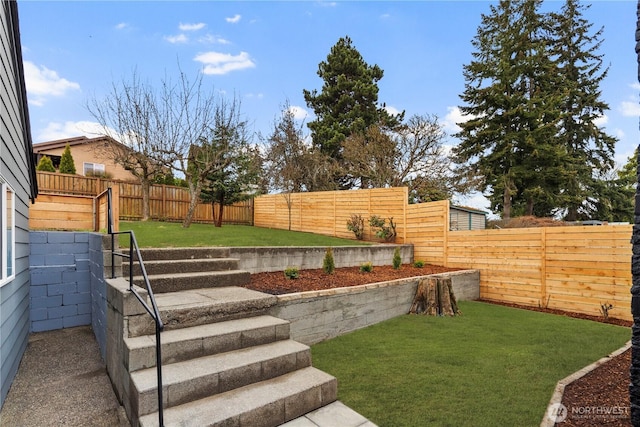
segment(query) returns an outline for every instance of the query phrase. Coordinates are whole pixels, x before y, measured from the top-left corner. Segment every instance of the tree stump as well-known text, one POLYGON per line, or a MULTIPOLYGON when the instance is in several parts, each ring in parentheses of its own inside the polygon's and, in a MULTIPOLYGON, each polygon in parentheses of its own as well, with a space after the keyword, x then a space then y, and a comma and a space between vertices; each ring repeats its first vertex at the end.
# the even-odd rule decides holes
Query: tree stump
POLYGON ((433 277, 429 277, 420 281, 409 313, 414 314, 419 314, 423 313, 432 316, 454 316, 460 314, 455 296, 452 287, 451 278, 433 277))

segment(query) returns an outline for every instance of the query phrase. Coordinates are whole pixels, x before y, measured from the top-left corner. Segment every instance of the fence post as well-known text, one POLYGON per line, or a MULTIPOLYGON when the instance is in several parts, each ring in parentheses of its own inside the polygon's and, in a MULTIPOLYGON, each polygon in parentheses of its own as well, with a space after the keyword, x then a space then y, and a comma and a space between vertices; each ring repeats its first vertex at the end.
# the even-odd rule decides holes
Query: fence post
POLYGON ((546 275, 546 227, 541 227, 541 234, 540 238, 541 242, 541 275, 540 279, 541 287, 540 294, 541 292, 541 306, 545 308, 547 307, 547 298, 546 275))
POLYGON ((120 210, 120 184, 114 185, 116 186, 111 185, 112 191, 112 204, 113 226, 113 230, 116 232, 121 231, 119 230, 120 210))

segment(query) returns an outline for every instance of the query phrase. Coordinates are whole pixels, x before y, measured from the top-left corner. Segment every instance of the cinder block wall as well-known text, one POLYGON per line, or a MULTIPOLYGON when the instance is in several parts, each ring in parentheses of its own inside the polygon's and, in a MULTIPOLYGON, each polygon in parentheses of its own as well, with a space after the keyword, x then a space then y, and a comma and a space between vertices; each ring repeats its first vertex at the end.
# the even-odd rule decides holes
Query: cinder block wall
POLYGON ((52 330, 91 324, 91 283, 89 245, 89 233, 83 232, 55 232, 51 231, 43 232, 30 232, 30 273, 31 277, 30 298, 30 307, 31 331, 36 332, 52 330))

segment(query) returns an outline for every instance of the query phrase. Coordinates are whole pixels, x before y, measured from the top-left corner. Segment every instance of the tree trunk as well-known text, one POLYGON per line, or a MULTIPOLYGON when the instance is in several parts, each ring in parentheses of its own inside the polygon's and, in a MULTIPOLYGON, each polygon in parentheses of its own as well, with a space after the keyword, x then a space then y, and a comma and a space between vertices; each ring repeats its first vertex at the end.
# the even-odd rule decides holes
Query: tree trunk
POLYGON ((220 196, 219 205, 220 205, 219 209, 219 213, 216 224, 214 225, 217 227, 221 227, 222 225, 223 212, 224 202, 224 192, 221 192, 220 196))
POLYGON ((189 228, 192 222, 198 202, 200 193, 202 188, 202 183, 198 182, 194 185, 193 183, 189 183, 189 187, 190 193, 191 198, 186 217, 183 221, 182 226, 184 228, 189 228))
POLYGON ((146 178, 141 179, 142 201, 142 216, 141 221, 148 221, 150 217, 150 205, 149 201, 150 197, 150 190, 151 182, 146 178))
POLYGON ((419 314, 423 313, 432 316, 454 316, 460 314, 455 296, 453 292, 451 278, 429 277, 420 281, 409 313, 414 314, 419 314))

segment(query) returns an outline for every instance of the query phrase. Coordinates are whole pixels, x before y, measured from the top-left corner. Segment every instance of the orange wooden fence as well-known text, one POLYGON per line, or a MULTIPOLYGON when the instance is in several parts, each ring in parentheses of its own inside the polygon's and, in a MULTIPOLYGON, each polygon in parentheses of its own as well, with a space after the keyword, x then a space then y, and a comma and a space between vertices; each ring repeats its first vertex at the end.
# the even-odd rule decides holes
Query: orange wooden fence
MULTIPOLYGON (((398 225, 398 243, 414 244, 414 258, 428 263, 458 268, 471 268, 480 270, 480 294, 483 299, 534 306, 545 307, 602 316, 601 305, 610 304, 614 307, 607 313, 611 317, 630 320, 631 253, 632 249, 630 241, 632 229, 630 225, 582 226, 465 231, 449 231, 449 201, 408 205, 406 188, 294 194, 290 195, 290 209, 285 195, 261 196, 255 199, 255 225, 260 226, 287 229, 291 217, 291 229, 354 239, 354 234, 346 229, 346 221, 352 213, 361 214, 366 221, 370 215, 393 216, 398 225)), ((375 241, 367 224, 365 239, 375 241)))
MULTIPOLYGON (((142 192, 141 185, 137 183, 111 180, 101 178, 43 172, 37 172, 38 187, 41 194, 62 194, 95 197, 109 187, 118 187, 120 196, 119 201, 120 220, 140 220, 142 216, 142 192)), ((187 188, 163 185, 152 185, 150 189, 150 215, 152 219, 171 221, 182 221, 185 217, 188 209, 190 197, 187 188)), ((223 208, 223 224, 242 224, 251 225, 253 221, 253 204, 252 199, 223 208)), ((198 222, 213 223, 212 205, 200 203, 197 207, 193 221, 198 222)), ((214 206, 217 215, 219 211, 219 204, 214 206)))

